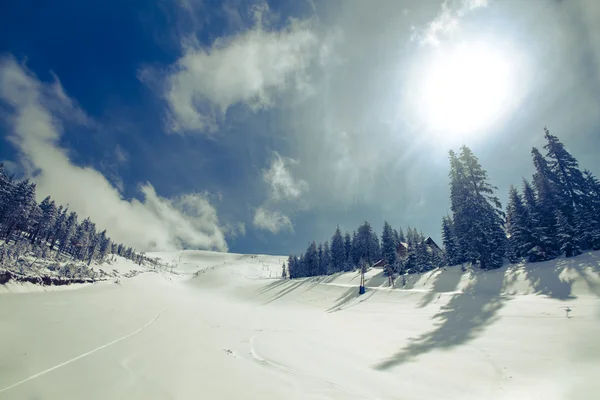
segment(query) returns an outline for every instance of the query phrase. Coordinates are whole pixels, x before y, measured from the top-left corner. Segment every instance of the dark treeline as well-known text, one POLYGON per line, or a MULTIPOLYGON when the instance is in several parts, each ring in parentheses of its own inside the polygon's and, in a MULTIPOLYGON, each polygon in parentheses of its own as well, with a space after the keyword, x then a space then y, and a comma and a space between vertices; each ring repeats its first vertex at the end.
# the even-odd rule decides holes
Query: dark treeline
POLYGON ((558 138, 545 129, 545 154, 535 147, 531 151, 535 172, 531 180, 523 179, 520 190, 514 186, 510 188, 507 208, 505 214, 498 199, 494 194, 497 189, 489 183, 487 175, 469 148, 463 146, 458 154, 450 151, 450 179, 452 215, 444 217, 442 223, 442 233, 447 262, 450 266, 470 261, 484 269, 499 268, 506 256, 511 262, 526 261, 533 262, 549 260, 562 255, 570 257, 580 254, 585 250, 600 250, 600 181, 589 171, 581 171, 577 161, 565 148, 558 138))
MULTIPOLYGON (((130 247, 115 243, 107 236, 106 230, 98 232, 94 223, 88 217, 79 223, 76 213, 61 205, 57 206, 51 197, 47 197, 38 205, 35 196, 36 185, 27 179, 18 182, 6 174, 4 165, 0 162, 0 239, 4 239, 7 244, 12 241, 17 244, 27 242, 37 250, 40 257, 45 258, 53 255, 57 258, 62 255, 89 264, 94 260, 102 263, 110 253, 119 255, 141 264, 146 258, 143 253, 137 253, 130 247)), ((2 252, 6 251, 4 246, 2 252)))
MULTIPOLYGON (((405 235, 402 229, 396 230, 386 221, 380 239, 367 221, 351 234, 347 231, 343 236, 338 226, 330 241, 317 245, 314 241, 309 244, 305 253, 299 256, 291 254, 288 259, 288 273, 290 278, 295 278, 322 275, 327 275, 339 272, 355 270, 364 266, 380 265, 385 271, 387 275, 400 274, 407 272, 424 272, 444 264, 442 251, 433 251, 427 243, 423 233, 409 227, 405 235), (407 251, 399 253, 399 246, 407 251)), ((285 279, 286 275, 284 266, 283 276, 285 279)))

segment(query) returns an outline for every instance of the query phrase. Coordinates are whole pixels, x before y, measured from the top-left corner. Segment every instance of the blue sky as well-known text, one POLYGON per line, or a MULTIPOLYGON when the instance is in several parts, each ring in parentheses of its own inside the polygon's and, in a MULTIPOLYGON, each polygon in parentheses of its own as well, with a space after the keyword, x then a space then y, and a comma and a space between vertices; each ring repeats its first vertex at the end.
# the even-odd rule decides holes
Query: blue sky
POLYGON ((600 174, 597 152, 600 144, 600 28, 596 23, 600 8, 595 1, 564 2, 422 1, 208 1, 190 0, 77 2, 73 1, 38 2, 6 1, 0 7, 0 112, 2 116, 0 158, 19 176, 31 176, 38 184, 39 197, 50 195, 106 228, 113 238, 144 250, 211 248, 240 252, 283 254, 304 249, 308 241, 329 239, 336 225, 347 231, 368 219, 379 232, 385 218, 395 227, 411 225, 438 239, 440 222, 449 209, 447 150, 467 143, 475 152, 504 200, 510 185, 531 174, 530 149, 542 145, 544 125, 558 135, 585 167, 600 174))

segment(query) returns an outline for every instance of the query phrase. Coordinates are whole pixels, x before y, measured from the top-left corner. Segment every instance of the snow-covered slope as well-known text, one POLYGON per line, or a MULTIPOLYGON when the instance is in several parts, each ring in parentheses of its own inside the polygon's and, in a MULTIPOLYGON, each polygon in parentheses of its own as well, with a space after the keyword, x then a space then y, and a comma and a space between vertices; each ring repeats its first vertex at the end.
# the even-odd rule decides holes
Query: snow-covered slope
POLYGON ((174 266, 175 276, 164 272, 142 274, 116 285, 89 286, 83 290, 0 296, 0 399, 200 399, 550 399, 597 399, 600 393, 600 291, 600 252, 538 264, 515 265, 484 273, 453 267, 397 280, 391 289, 379 270, 368 271, 366 295, 357 296, 358 273, 349 273, 326 277, 283 281, 278 278, 285 257, 240 255, 192 251, 156 255, 174 266), (565 306, 571 310, 567 319, 565 306))

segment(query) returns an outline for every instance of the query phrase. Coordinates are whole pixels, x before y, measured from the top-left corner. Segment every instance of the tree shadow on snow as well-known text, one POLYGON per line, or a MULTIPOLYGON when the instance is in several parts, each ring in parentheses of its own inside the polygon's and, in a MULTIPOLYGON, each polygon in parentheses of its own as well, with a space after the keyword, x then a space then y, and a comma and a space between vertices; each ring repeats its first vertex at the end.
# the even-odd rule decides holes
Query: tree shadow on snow
POLYGON ((577 298, 572 293, 572 286, 574 279, 563 280, 559 277, 567 265, 569 260, 559 261, 553 260, 548 262, 532 263, 527 263, 523 266, 527 277, 536 294, 541 294, 555 299, 564 300, 569 300, 577 298))
POLYGON ((277 288, 282 288, 278 292, 273 295, 270 299, 266 301, 263 305, 265 305, 275 301, 287 295, 305 285, 310 284, 305 290, 305 292, 310 290, 319 284, 319 277, 314 277, 312 278, 306 278, 290 280, 282 280, 283 284, 271 284, 266 287, 262 289, 262 294, 266 293, 277 288))
POLYGON ((424 308, 432 302, 434 298, 439 297, 440 293, 452 292, 456 290, 462 276, 462 271, 459 266, 454 267, 447 267, 441 268, 441 271, 436 274, 432 289, 432 290, 425 295, 417 305, 420 308, 424 308))
POLYGON ((365 282, 366 293, 362 295, 359 295, 359 285, 351 287, 342 294, 335 302, 333 306, 326 310, 329 313, 341 311, 348 307, 352 301, 360 296, 361 300, 357 303, 361 303, 371 297, 377 290, 369 290, 369 288, 376 288, 385 285, 388 281, 388 277, 382 272, 375 275, 365 282))
POLYGON ((561 268, 570 268, 576 271, 579 276, 587 286, 589 291, 596 296, 600 298, 600 253, 589 252, 580 257, 561 260, 558 264, 561 268))
POLYGON ((409 343, 397 353, 388 359, 377 364, 373 367, 378 370, 386 370, 410 361, 418 356, 437 349, 447 349, 462 345, 473 339, 487 327, 498 319, 497 314, 507 297, 501 294, 504 280, 503 270, 480 272, 475 279, 463 293, 455 295, 446 306, 442 307, 440 312, 431 318, 439 321, 434 330, 423 334, 418 337, 409 339, 409 343))

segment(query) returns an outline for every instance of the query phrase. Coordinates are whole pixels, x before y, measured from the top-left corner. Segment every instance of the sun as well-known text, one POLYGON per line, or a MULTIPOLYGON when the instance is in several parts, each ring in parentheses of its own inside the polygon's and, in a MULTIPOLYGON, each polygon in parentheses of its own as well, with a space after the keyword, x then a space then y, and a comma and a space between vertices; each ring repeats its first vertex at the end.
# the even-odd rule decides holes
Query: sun
POLYGON ((419 71, 419 87, 417 91, 417 110, 421 121, 438 138, 442 138, 446 141, 464 141, 474 135, 482 134, 507 111, 514 85, 513 68, 510 57, 501 51, 483 43, 461 44, 434 51, 419 71))

